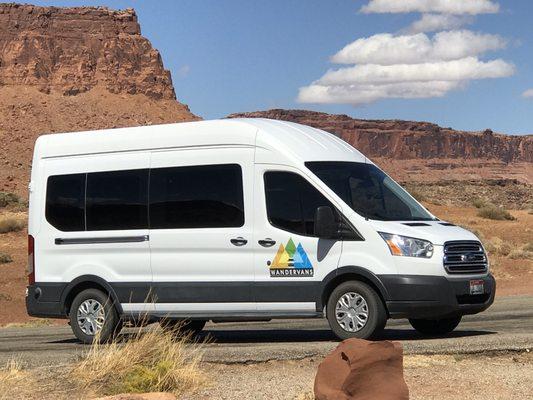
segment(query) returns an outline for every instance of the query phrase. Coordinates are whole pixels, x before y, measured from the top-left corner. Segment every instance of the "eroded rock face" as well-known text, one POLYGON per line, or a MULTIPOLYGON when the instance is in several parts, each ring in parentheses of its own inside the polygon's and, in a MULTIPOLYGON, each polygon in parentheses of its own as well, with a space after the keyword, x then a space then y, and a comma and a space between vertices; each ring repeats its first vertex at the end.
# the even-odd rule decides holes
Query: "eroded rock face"
POLYGON ((229 118, 242 117, 256 117, 276 119, 300 123, 322 129, 337 135, 370 157, 404 159, 492 159, 507 163, 514 162, 524 162, 533 163, 533 135, 515 136, 496 134, 489 130, 482 132, 473 132, 457 131, 450 128, 444 128, 432 123, 395 120, 367 120, 355 119, 345 115, 334 115, 325 113, 301 110, 290 110, 274 109, 274 110, 232 114, 229 118))
POLYGON ((29 5, 20 5, 12 4, 0 4, 0 85, 15 85, 34 86, 44 93, 58 92, 64 95, 74 95, 88 91, 100 84, 112 93, 144 94, 152 98, 176 99, 169 71, 164 69, 160 54, 141 33, 134 9, 115 11, 107 8, 77 7, 72 8, 40 7, 29 5))
POLYGON ((0 3, 0 191, 15 192, 24 196, 26 192, 34 143, 38 136, 45 133, 68 132, 199 120, 186 106, 177 101, 169 72, 165 70, 159 53, 141 33, 134 10, 115 11, 105 8, 77 7, 71 8, 43 7, 0 3))
POLYGON ((515 136, 496 134, 489 130, 482 132, 473 132, 457 131, 450 128, 443 128, 431 123, 395 120, 367 120, 355 119, 345 115, 338 115, 302 110, 292 110, 274 109, 274 110, 232 114, 229 118, 241 117, 278 119, 312 126, 335 134, 355 147, 367 156, 399 182, 430 182, 456 180, 514 179, 529 185, 533 184, 533 135, 515 136))
POLYGON ((374 342, 357 339, 348 339, 340 344, 334 351, 329 354, 319 366, 315 381, 314 392, 316 400, 409 400, 409 392, 403 376, 403 351, 400 343, 386 341, 374 342))

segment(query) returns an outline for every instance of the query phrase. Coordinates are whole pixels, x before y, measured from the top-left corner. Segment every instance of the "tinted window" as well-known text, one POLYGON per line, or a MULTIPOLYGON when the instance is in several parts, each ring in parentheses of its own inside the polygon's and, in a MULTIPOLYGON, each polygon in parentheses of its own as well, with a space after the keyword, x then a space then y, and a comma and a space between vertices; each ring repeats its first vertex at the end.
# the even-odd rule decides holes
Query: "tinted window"
POLYGON ((373 164, 346 162, 307 162, 306 166, 314 173, 340 197, 359 214, 370 219, 392 221, 413 220, 430 220, 435 219, 400 186, 373 164))
POLYGON ((264 174, 266 198, 267 213, 270 223, 274 226, 284 230, 308 236, 314 236, 314 217, 317 208, 321 206, 328 206, 335 210, 335 208, 322 194, 303 178, 297 174, 286 172, 268 172, 264 174))
POLYGON ((45 214, 48 222, 61 231, 85 231, 85 225, 84 207, 85 197, 85 174, 74 174, 72 175, 62 175, 49 177, 47 183, 46 206, 45 214))
POLYGON ((244 215, 242 173, 240 166, 235 164, 217 165, 152 169, 150 177, 150 225, 152 229, 239 227, 244 224, 244 215))
POLYGON ((87 230, 111 230, 142 229, 148 227, 147 203, 148 181, 148 169, 142 170, 133 170, 93 173, 88 174, 87 181, 87 193, 86 206, 87 230))

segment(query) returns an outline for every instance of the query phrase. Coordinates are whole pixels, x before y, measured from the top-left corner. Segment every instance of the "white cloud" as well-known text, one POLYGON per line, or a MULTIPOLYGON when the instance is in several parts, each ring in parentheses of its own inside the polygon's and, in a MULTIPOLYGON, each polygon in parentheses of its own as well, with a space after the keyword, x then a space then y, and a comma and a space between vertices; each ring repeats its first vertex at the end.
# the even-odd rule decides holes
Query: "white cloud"
POLYGON ((373 102, 385 98, 415 98, 442 97, 451 90, 459 88, 463 82, 455 81, 433 81, 431 82, 400 82, 391 84, 379 85, 368 84, 364 85, 326 86, 315 84, 301 88, 299 92, 298 101, 305 103, 336 103, 351 104, 355 106, 373 102))
MULTIPOLYGON (((480 56, 487 52, 505 48, 508 42, 498 35, 470 31, 459 28, 473 22, 474 15, 499 12, 499 4, 492 0, 370 0, 360 11, 364 13, 400 13, 421 12, 422 16, 399 34, 383 33, 364 38, 360 38, 347 45, 330 58, 333 63, 347 65, 341 68, 328 70, 322 77, 299 90, 298 101, 304 103, 342 103, 356 106, 388 98, 423 98, 442 97, 451 91, 466 87, 471 80, 501 78, 513 75, 515 71, 514 65, 501 59, 481 60, 480 56), (431 35, 425 32, 438 32, 431 35)), ((524 92, 523 97, 533 97, 533 89, 524 92)))
POLYGON ((533 98, 533 89, 529 89, 527 90, 522 93, 522 97, 527 98, 533 98))
POLYGON ((368 4, 362 7, 360 11, 363 13, 407 13, 412 12, 431 13, 454 14, 468 14, 473 15, 491 13, 497 13, 499 10, 499 4, 489 0, 371 0, 368 4))
POLYGON ((421 18, 412 23, 408 28, 404 29, 405 32, 410 33, 430 32, 457 29, 465 25, 473 23, 473 17, 471 16, 443 14, 423 14, 421 18))
POLYGON ((405 82, 455 81, 506 77, 514 74, 514 67, 501 59, 483 62, 474 57, 469 57, 458 60, 433 62, 415 64, 380 65, 370 64, 357 65, 352 67, 329 71, 315 83, 326 86, 362 84, 383 84, 405 82))
POLYGON ((506 41, 501 37, 497 35, 477 33, 465 30, 447 31, 437 33, 431 38, 423 33, 396 36, 387 33, 374 35, 370 37, 359 39, 347 45, 331 58, 332 62, 342 64, 367 64, 392 65, 400 63, 413 64, 432 61, 451 60, 478 55, 487 51, 501 49, 506 46, 506 41))
POLYGON ((328 72, 321 78, 309 86, 300 89, 298 100, 303 103, 345 103, 356 105, 373 102, 380 99, 391 98, 421 98, 442 97, 450 91, 463 87, 471 80, 508 77, 514 73, 514 66, 502 60, 483 62, 474 57, 470 57, 459 60, 431 63, 391 65, 387 66, 371 64, 354 66, 328 72))

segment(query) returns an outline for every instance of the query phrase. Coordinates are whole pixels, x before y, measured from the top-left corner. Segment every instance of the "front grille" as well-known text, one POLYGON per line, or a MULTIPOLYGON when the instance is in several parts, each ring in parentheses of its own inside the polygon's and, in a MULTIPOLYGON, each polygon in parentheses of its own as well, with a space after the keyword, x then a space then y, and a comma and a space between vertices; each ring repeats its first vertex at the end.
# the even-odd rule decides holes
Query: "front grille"
POLYGON ((443 261, 446 271, 450 274, 475 274, 487 272, 487 257, 480 242, 474 241, 451 241, 444 244, 444 257, 443 261))

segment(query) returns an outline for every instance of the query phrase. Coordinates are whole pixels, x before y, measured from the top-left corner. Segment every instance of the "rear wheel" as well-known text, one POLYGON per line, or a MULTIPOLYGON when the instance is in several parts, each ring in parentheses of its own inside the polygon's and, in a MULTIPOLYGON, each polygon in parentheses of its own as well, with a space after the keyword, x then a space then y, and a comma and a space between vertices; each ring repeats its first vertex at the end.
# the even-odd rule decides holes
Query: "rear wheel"
POLYGON ((350 338, 357 338, 366 339, 375 336, 381 332, 386 324, 387 316, 386 310, 381 299, 374 289, 362 282, 358 281, 349 281, 341 284, 332 291, 327 304, 326 313, 329 324, 332 330, 339 339, 344 340, 350 338))
POLYGON ((166 319, 160 321, 160 324, 164 329, 178 332, 186 334, 191 334, 195 335, 202 331, 207 321, 203 320, 177 319, 166 319))
POLYGON ((427 335, 443 335, 447 334, 451 332, 458 326, 460 322, 462 317, 461 316, 452 318, 444 319, 432 320, 424 319, 408 319, 412 327, 422 334, 427 335))
POLYGON ((101 343, 107 342, 116 335, 122 326, 119 316, 111 300, 108 295, 101 291, 96 289, 88 289, 79 293, 74 299, 70 308, 70 324, 74 334, 80 341, 86 344, 90 344, 97 340, 101 343))

